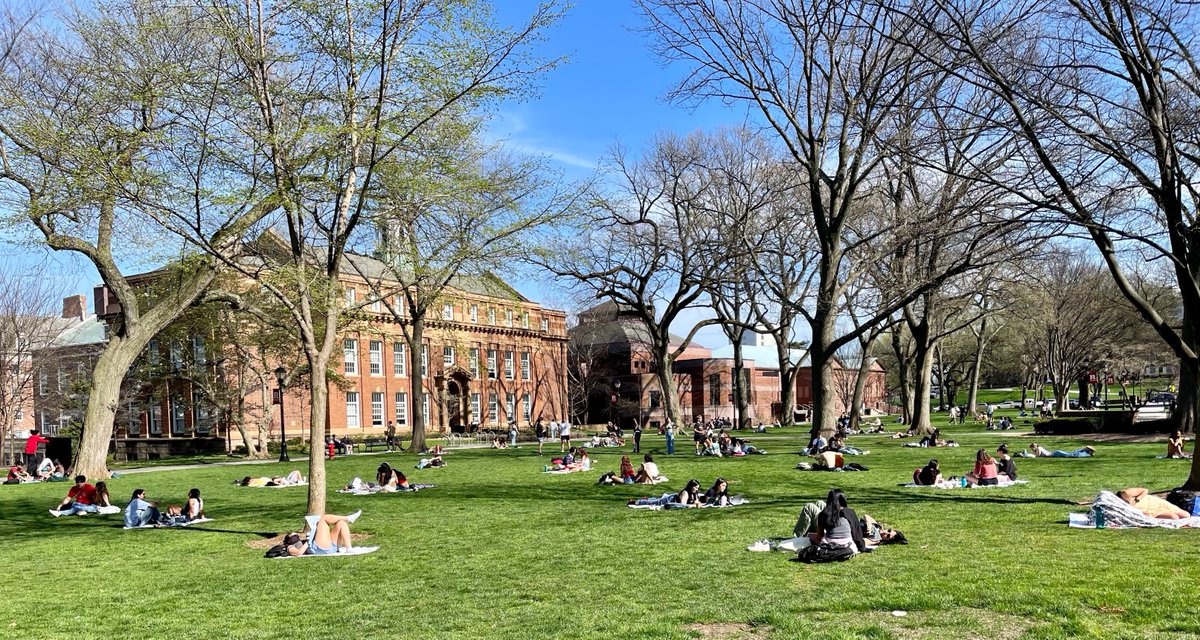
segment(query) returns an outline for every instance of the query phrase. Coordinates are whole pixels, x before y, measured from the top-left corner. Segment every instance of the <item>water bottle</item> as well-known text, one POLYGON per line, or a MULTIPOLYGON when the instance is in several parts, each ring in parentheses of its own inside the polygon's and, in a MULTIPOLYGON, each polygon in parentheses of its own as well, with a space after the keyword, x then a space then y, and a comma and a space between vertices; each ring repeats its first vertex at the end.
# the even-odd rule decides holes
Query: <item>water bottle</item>
POLYGON ((965 488, 966 487, 968 486, 968 482, 967 478, 964 476, 960 478, 961 486, 965 488))
POLYGON ((1095 528, 1102 529, 1106 528, 1106 522, 1104 510, 1102 506, 1098 505, 1094 507, 1095 515, 1095 528))

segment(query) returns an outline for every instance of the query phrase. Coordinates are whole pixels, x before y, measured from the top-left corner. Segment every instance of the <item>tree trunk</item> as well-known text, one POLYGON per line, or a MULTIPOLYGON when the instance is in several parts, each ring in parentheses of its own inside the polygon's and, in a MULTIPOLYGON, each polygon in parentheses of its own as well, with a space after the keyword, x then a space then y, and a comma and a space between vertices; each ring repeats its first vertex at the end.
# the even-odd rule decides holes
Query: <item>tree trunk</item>
POLYGON ((110 477, 106 462, 113 431, 116 410, 119 405, 122 384, 129 369, 157 331, 142 331, 130 336, 113 336, 98 358, 93 370, 78 455, 74 463, 75 473, 96 480, 110 477))
POLYGON ((749 390, 745 388, 744 363, 741 339, 744 334, 744 330, 740 330, 736 336, 737 340, 733 340, 734 360, 732 387, 734 394, 736 410, 735 429, 749 429, 751 425, 751 420, 748 414, 749 408, 749 390))
MULTIPOLYGON (((423 395, 424 378, 421 368, 421 349, 423 337, 424 321, 423 314, 413 313, 411 331, 407 337, 408 357, 411 365, 408 370, 410 386, 410 397, 412 422, 410 446, 407 450, 412 453, 418 453, 426 449, 426 434, 423 395)), ((480 413, 486 411, 481 402, 480 413)), ((496 378, 499 379, 499 372, 495 372, 496 378)), ((498 352, 496 366, 499 367, 498 352)), ((489 369, 488 376, 492 375, 489 369)))
POLYGON ((328 354, 308 354, 308 360, 312 374, 309 378, 311 399, 310 426, 309 481, 307 515, 324 515, 326 500, 326 477, 325 456, 322 450, 325 441, 328 410, 328 386, 326 378, 328 354))
POLYGON ((270 390, 266 380, 259 375, 260 397, 263 408, 263 414, 256 420, 257 436, 252 443, 245 426, 244 413, 241 408, 244 404, 244 400, 239 402, 239 413, 244 415, 239 416, 238 426, 247 450, 247 457, 253 459, 265 459, 269 457, 269 449, 267 445, 266 433, 269 433, 270 425, 274 422, 272 418, 273 414, 270 390))
POLYGON ((657 368, 656 375, 663 394, 663 401, 668 420, 677 425, 683 424, 681 418, 681 409, 676 382, 673 371, 673 358, 660 349, 655 355, 657 368))
POLYGON ((795 409, 795 382, 798 365, 790 361, 790 346, 779 340, 780 336, 776 336, 777 357, 779 362, 780 398, 780 424, 785 425, 790 425, 794 423, 795 409))
POLYGON ((914 400, 911 385, 912 377, 911 373, 912 367, 910 357, 904 346, 900 328, 898 326, 891 332, 891 343, 893 352, 896 358, 898 383, 900 388, 900 397, 902 416, 905 424, 911 425, 914 412, 914 400))
MULTIPOLYGON (((940 345, 934 344, 932 347, 934 352, 939 374, 938 390, 939 410, 946 411, 947 388, 947 377, 940 345)), ((973 407, 968 408, 973 411, 973 407)))
POLYGON ((910 426, 915 426, 920 433, 932 433, 932 428, 930 417, 930 402, 932 387, 932 373, 935 356, 935 349, 930 345, 921 346, 922 340, 917 340, 916 345, 916 368, 913 389, 913 416, 910 426))
MULTIPOLYGON (((986 341, 984 336, 986 331, 987 323, 986 317, 981 320, 981 324, 979 332, 976 336, 976 348, 972 364, 969 378, 968 407, 973 409, 977 403, 980 374, 986 341)), ((1022 397, 1022 405, 1023 407, 1024 394, 1022 397)))
POLYGON ((870 363, 864 349, 864 353, 860 362, 856 378, 851 410, 850 411, 850 430, 857 430, 861 421, 863 400, 865 393, 865 388, 870 368, 870 363))

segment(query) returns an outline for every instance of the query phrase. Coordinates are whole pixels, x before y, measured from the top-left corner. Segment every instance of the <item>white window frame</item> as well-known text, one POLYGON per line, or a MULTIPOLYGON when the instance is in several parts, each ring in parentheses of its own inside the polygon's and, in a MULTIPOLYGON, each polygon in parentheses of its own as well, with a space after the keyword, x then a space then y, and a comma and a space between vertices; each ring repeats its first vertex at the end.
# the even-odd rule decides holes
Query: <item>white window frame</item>
POLYGON ((346 306, 350 307, 354 306, 357 302, 357 295, 356 290, 352 287, 347 287, 345 290, 345 298, 346 306))
POLYGON ((372 392, 371 397, 371 423, 372 427, 382 427, 384 423, 384 392, 372 392))
POLYGON ((428 353, 429 349, 427 344, 423 344, 421 348, 421 372, 422 376, 428 376, 428 353))
POLYGON ((505 380, 511 381, 514 380, 514 374, 515 360, 514 351, 510 350, 505 350, 505 380))
POLYGON ((355 391, 346 392, 346 428, 361 428, 361 423, 359 405, 359 393, 355 391))
POLYGON ((506 403, 505 407, 506 411, 506 419, 509 420, 515 421, 517 410, 516 404, 517 398, 515 393, 508 392, 506 395, 506 403))
POLYGON ((487 359, 488 379, 497 379, 498 375, 498 350, 494 349, 487 349, 487 359))
POLYGON ((489 392, 488 397, 488 423, 493 424, 498 423, 498 413, 499 409, 498 396, 497 392, 489 392))
POLYGON ((455 348, 452 346, 444 346, 443 351, 443 356, 444 366, 449 367, 454 366, 455 362, 455 348))
POLYGON ((510 309, 505 309, 505 316, 506 326, 510 328, 514 327, 514 312, 510 309))
POLYGON ((373 312, 380 313, 383 311, 382 300, 378 298, 373 299, 370 306, 370 310, 373 312))
POLYGON ((402 342, 395 342, 393 345, 393 375, 396 377, 403 377, 407 376, 407 345, 402 342))
POLYGON ((49 380, 49 376, 46 370, 39 371, 38 386, 38 391, 39 395, 45 395, 49 380))
POLYGON ((496 309, 489 306, 488 313, 488 323, 491 325, 496 325, 496 309))
POLYGON ((424 420, 426 425, 431 425, 430 400, 430 394, 426 393, 422 393, 423 408, 423 412, 424 420))
POLYGON ((383 348, 383 341, 371 340, 369 343, 369 372, 371 376, 382 376, 383 358, 382 350, 383 348))
POLYGON ((524 393, 522 396, 522 411, 523 421, 527 423, 531 422, 532 410, 532 399, 530 393, 524 393))
POLYGON ((395 422, 399 425, 408 425, 408 401, 406 392, 396 392, 394 398, 394 408, 395 422))
POLYGON ((549 322, 548 318, 541 318, 541 332, 548 332, 549 328, 549 322))
POLYGON ((524 381, 531 381, 531 352, 527 350, 521 352, 521 379, 524 381))
POLYGON ((469 348, 469 365, 471 373, 474 377, 479 377, 479 348, 475 347, 469 348))
POLYGON ((205 342, 203 337, 199 336, 192 337, 193 359, 194 364, 201 365, 207 364, 206 363, 205 342))
POLYGON ((358 375, 358 357, 357 340, 353 338, 347 338, 343 340, 344 373, 347 375, 358 375))
POLYGON ((471 395, 471 411, 472 419, 478 422, 481 422, 481 403, 482 401, 481 394, 477 392, 473 392, 471 395))
POLYGON ((523 329, 530 329, 530 314, 526 311, 522 313, 521 322, 523 329))
POLYGON ((472 304, 469 311, 470 322, 474 323, 478 323, 478 305, 472 304))
POLYGON ((451 321, 454 319, 453 308, 453 304, 443 304, 442 311, 442 319, 447 321, 451 321))

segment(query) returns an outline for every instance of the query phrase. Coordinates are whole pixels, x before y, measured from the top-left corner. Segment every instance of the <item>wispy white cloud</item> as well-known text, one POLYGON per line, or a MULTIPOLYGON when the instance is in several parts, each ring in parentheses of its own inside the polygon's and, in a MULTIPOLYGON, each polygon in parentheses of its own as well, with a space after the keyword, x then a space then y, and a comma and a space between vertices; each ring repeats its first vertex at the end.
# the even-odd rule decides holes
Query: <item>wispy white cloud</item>
POLYGON ((558 145, 549 142, 533 128, 525 114, 514 111, 503 111, 489 124, 488 135, 493 141, 500 142, 510 149, 527 154, 545 157, 562 165, 590 170, 595 169, 599 163, 599 157, 590 158, 584 153, 565 149, 558 145))

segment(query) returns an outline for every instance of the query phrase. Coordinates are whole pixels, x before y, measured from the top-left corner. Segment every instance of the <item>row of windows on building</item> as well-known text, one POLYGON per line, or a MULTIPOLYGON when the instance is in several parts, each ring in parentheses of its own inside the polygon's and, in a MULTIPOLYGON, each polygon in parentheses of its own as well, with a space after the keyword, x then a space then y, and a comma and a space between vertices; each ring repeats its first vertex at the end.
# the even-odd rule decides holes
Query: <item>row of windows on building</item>
MULTIPOLYGON (((480 323, 480 310, 478 304, 470 304, 466 309, 466 318, 471 323, 476 324, 480 323)), ((503 309, 503 325, 514 329, 517 325, 517 316, 515 311, 511 309, 503 309)), ((454 305, 449 303, 442 304, 441 320, 452 321, 456 319, 454 305)), ((488 307, 486 311, 488 325, 497 326, 499 313, 496 307, 488 307)), ((357 305, 357 290, 348 287, 345 291, 347 307, 357 305)), ((369 307, 372 312, 381 313, 385 311, 383 301, 379 299, 374 299, 370 301, 369 307)), ((519 325, 521 329, 530 329, 530 315, 528 311, 521 311, 519 325)), ((549 328, 549 318, 541 318, 540 323, 541 332, 547 332, 549 328)), ((398 297, 393 307, 399 310, 403 316, 404 302, 398 297)))
MULTIPOLYGON (((384 341, 370 340, 368 344, 368 374, 372 376, 382 376, 384 368, 384 341)), ((346 338, 344 342, 344 374, 354 376, 359 375, 358 339, 346 338)), ((393 375, 399 377, 407 376, 407 345, 401 341, 392 344, 393 356, 393 375)), ((504 354, 504 380, 516 380, 516 351, 506 350, 504 354)), ((487 349, 486 354, 487 378, 497 380, 499 351, 495 349, 487 349)), ((531 357, 531 350, 520 351, 520 380, 527 381, 532 380, 531 357)), ((473 376, 480 377, 480 348, 473 347, 468 350, 468 368, 473 376)), ((457 349, 452 346, 443 346, 443 364, 447 367, 455 366, 457 360, 457 349)), ((427 377, 429 366, 429 345, 422 345, 420 358, 421 374, 427 377)))
MULTIPOLYGON (((514 421, 519 413, 523 422, 530 422, 532 414, 532 394, 525 393, 520 396, 520 406, 516 393, 505 393, 505 417, 514 421)), ((360 392, 346 392, 346 428, 358 428, 363 426, 362 414, 360 410, 360 392)), ((373 391, 370 395, 370 427, 384 427, 385 413, 385 393, 373 391)), ((409 408, 407 392, 395 392, 394 397, 394 422, 399 425, 408 425, 409 408)), ((499 394, 495 392, 488 392, 487 423, 496 424, 500 422, 499 407, 499 394)), ((471 393, 470 398, 471 417, 480 416, 482 397, 482 393, 471 393)), ((428 421, 430 415, 430 394, 422 393, 423 414, 428 421)))
POLYGON ((148 435, 155 436, 162 435, 164 426, 169 427, 171 435, 184 435, 188 433, 188 417, 190 412, 195 434, 206 435, 212 430, 215 412, 212 407, 203 402, 186 402, 183 397, 172 394, 170 405, 164 423, 162 406, 157 398, 152 398, 144 408, 131 401, 126 405, 127 431, 129 436, 140 436, 144 425, 148 435))

